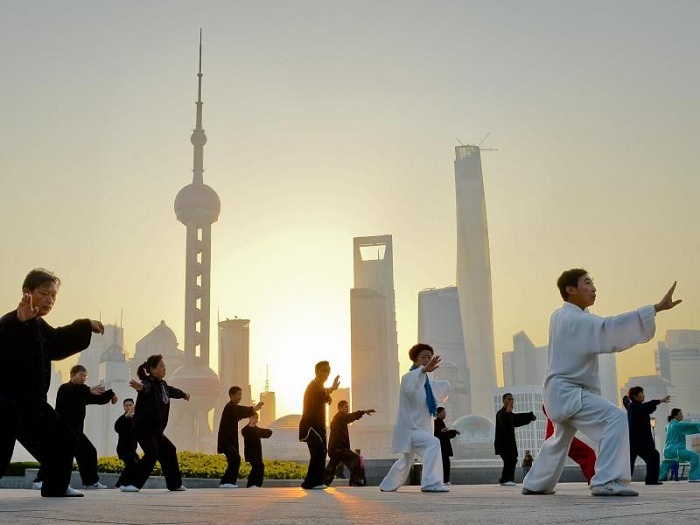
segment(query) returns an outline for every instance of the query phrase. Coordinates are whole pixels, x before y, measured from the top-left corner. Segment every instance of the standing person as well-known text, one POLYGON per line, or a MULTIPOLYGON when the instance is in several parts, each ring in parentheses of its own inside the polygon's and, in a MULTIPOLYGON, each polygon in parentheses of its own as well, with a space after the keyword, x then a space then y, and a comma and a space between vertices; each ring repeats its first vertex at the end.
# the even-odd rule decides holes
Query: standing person
POLYGON ((325 461, 327 449, 326 444, 326 405, 332 402, 331 394, 339 387, 340 377, 336 376, 331 387, 325 387, 324 385, 332 370, 328 361, 320 361, 315 366, 315 377, 306 388, 304 396, 302 417, 299 424, 299 440, 307 443, 310 455, 310 459, 306 477, 300 486, 305 489, 325 489, 324 478, 325 461))
MULTIPOLYGON (((574 437, 569 448, 568 457, 570 458, 580 466, 583 475, 589 485, 595 473, 595 469, 596 455, 594 450, 580 439, 574 437)), ((547 421, 545 436, 545 440, 549 439, 554 433, 554 426, 551 420, 548 416, 544 404, 542 408, 547 421)))
POLYGON ((658 485, 663 483, 659 479, 660 454, 657 450, 652 431, 650 417, 660 403, 667 403, 671 400, 668 395, 661 399, 646 401, 643 387, 637 386, 629 389, 628 395, 623 398, 623 403, 627 411, 630 447, 630 460, 631 474, 633 474, 635 461, 638 456, 642 458, 646 465, 645 485, 658 485))
POLYGON ((439 368, 440 357, 434 354, 433 348, 429 344, 418 343, 409 350, 409 356, 413 364, 409 372, 402 377, 401 382, 398 412, 392 440, 392 452, 400 455, 380 484, 380 490, 384 492, 393 492, 406 482, 416 454, 422 458, 423 465, 421 479, 421 491, 426 492, 448 492, 449 488, 442 482, 443 477, 440 447, 440 442, 433 434, 432 418, 437 416, 437 403, 446 401, 450 386, 449 382, 444 380, 429 380, 427 374, 439 368))
POLYGON ((459 431, 452 429, 448 429, 444 421, 447 414, 444 407, 437 407, 437 415, 434 421, 434 436, 438 438, 440 442, 441 453, 443 469, 443 481, 446 485, 450 485, 450 470, 451 466, 450 461, 450 457, 453 456, 453 452, 450 440, 460 434, 459 431))
POLYGON ((334 476, 339 465, 343 464, 350 470, 350 475, 349 486, 359 486, 361 474, 360 469, 360 458, 350 447, 348 424, 360 419, 365 415, 370 415, 376 411, 372 409, 360 410, 349 413, 349 406, 347 401, 341 400, 337 405, 338 411, 331 422, 328 449, 329 462, 324 471, 324 483, 327 487, 332 483, 334 476))
POLYGON ((237 482, 241 460, 238 435, 239 429, 239 422, 243 419, 252 417, 265 404, 261 401, 254 406, 239 406, 242 396, 242 389, 238 386, 231 386, 228 391, 229 399, 223 410, 218 432, 217 447, 217 453, 225 454, 227 461, 227 466, 220 483, 220 487, 225 489, 238 488, 237 482))
POLYGON ((677 408, 673 408, 668 418, 669 423, 666 428, 666 442, 664 448, 664 459, 661 465, 659 479, 661 481, 665 479, 673 462, 686 461, 690 463, 690 470, 688 476, 688 482, 700 482, 700 461, 697 453, 686 448, 686 436, 700 433, 700 423, 683 422, 684 417, 681 409, 677 408))
POLYGON ((50 383, 51 361, 64 359, 88 347, 93 333, 103 334, 105 326, 99 321, 87 319, 77 320, 71 324, 60 328, 52 328, 43 318, 51 312, 55 303, 61 282, 57 276, 45 269, 34 269, 28 273, 22 285, 22 298, 17 308, 0 318, 0 370, 7 372, 0 385, 0 417, 5 424, 0 432, 3 449, 0 453, 0 476, 4 474, 11 458, 16 438, 42 465, 44 473, 41 495, 45 497, 84 496, 81 492, 69 487, 73 458, 77 444, 76 438, 69 426, 47 402, 47 393, 50 383))
POLYGON ((88 376, 86 368, 81 365, 74 365, 70 371, 70 380, 59 387, 56 398, 56 412, 69 424, 77 439, 77 444, 75 452, 75 459, 77 463, 84 489, 106 489, 107 486, 99 482, 99 476, 97 472, 97 450, 84 433, 84 422, 86 415, 86 406, 92 404, 103 405, 109 403, 115 404, 118 400, 117 396, 111 389, 107 390, 101 385, 90 387, 85 384, 88 376))
POLYGON ((526 450, 525 454, 524 454, 521 466, 523 470, 523 477, 525 477, 528 473, 532 466, 533 462, 533 458, 530 450, 526 450))
POLYGON ((512 393, 505 393, 502 397, 503 406, 496 414, 495 438, 494 445, 496 455, 500 455, 503 462, 503 467, 501 476, 499 482, 501 486, 506 486, 511 487, 516 485, 514 481, 515 469, 517 465, 518 453, 515 435, 515 428, 529 424, 537 419, 532 411, 525 413, 513 413, 514 403, 514 399, 512 393))
POLYGON ((256 412, 249 418, 249 422, 241 431, 244 442, 244 450, 245 460, 251 464, 251 469, 248 479, 247 488, 256 487, 261 489, 264 479, 264 466, 261 439, 268 438, 273 434, 272 430, 266 429, 258 426, 259 417, 256 412))
POLYGON ((177 455, 177 450, 173 443, 163 434, 168 422, 171 399, 191 399, 189 394, 167 384, 164 380, 166 373, 166 367, 161 355, 152 355, 136 369, 140 381, 131 380, 129 385, 138 392, 133 419, 134 436, 144 453, 127 477, 123 471, 120 490, 124 492, 139 492, 151 474, 156 462, 160 463, 168 491, 184 491, 177 455))
POLYGON ((622 351, 636 344, 648 341, 655 333, 655 313, 673 308, 682 301, 673 299, 675 282, 658 304, 643 307, 638 310, 612 317, 604 318, 589 313, 588 308, 594 304, 597 291, 589 274, 583 268, 564 271, 556 283, 565 304, 551 316, 548 356, 548 367, 544 384, 544 399, 549 415, 556 427, 554 436, 545 441, 523 485, 523 494, 551 494, 561 475, 572 440, 577 430, 581 430, 599 445, 595 474, 590 483, 591 493, 596 496, 635 496, 639 494, 628 486, 631 478, 629 460, 629 439, 625 412, 600 396, 600 380, 598 370, 598 354, 622 351))
POLYGON ((123 408, 124 412, 115 422, 114 429, 118 436, 116 451, 119 458, 124 464, 124 469, 115 486, 118 488, 122 486, 123 479, 128 479, 138 459, 137 452, 137 443, 133 431, 134 401, 132 398, 128 398, 123 401, 123 408))

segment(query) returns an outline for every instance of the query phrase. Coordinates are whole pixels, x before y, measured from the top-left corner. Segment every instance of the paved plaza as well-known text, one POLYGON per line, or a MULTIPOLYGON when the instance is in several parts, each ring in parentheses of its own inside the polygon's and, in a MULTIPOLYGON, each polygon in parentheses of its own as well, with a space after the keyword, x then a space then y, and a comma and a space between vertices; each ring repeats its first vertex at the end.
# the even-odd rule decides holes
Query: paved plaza
POLYGON ((558 485, 556 494, 551 496, 523 496, 520 487, 507 488, 496 485, 454 485, 449 493, 427 494, 412 486, 402 487, 397 493, 381 493, 377 487, 339 487, 321 491, 305 491, 299 488, 274 487, 259 489, 191 489, 185 492, 169 492, 163 489, 147 489, 135 494, 122 493, 117 490, 86 491, 85 498, 41 498, 37 491, 22 489, 0 489, 0 524, 25 525, 105 524, 144 525, 177 524, 332 524, 413 524, 420 525, 443 524, 534 524, 584 523, 626 525, 677 523, 696 523, 700 521, 700 484, 666 482, 663 486, 632 485, 641 492, 639 497, 592 497, 584 483, 563 483, 558 485))

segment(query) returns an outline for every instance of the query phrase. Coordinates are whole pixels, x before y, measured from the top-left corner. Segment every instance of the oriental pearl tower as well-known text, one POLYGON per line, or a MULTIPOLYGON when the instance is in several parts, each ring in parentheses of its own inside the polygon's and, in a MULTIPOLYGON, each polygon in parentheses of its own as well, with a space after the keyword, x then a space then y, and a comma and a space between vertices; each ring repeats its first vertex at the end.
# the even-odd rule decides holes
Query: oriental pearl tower
POLYGON ((178 221, 186 226, 186 248, 184 364, 173 373, 169 381, 173 385, 191 394, 190 403, 176 403, 171 407, 174 416, 172 428, 180 448, 192 451, 215 452, 216 443, 207 419, 218 398, 219 381, 215 372, 209 367, 210 339, 211 226, 218 218, 221 206, 219 197, 214 190, 203 182, 203 149, 207 139, 202 124, 202 75, 201 70, 202 46, 200 30, 198 85, 198 98, 196 104, 196 125, 191 136, 194 153, 192 183, 181 189, 174 202, 174 210, 178 221))

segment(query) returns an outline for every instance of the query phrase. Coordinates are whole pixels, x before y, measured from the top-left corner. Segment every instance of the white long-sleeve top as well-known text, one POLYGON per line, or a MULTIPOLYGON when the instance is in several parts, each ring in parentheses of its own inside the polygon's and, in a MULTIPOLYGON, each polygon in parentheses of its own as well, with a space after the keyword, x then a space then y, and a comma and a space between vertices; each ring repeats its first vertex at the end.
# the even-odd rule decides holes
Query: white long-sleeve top
POLYGON ((655 333, 655 310, 653 306, 646 306, 632 312, 605 318, 597 316, 571 303, 565 302, 563 306, 554 312, 550 321, 548 356, 548 367, 544 384, 544 402, 550 418, 556 422, 570 418, 581 409, 581 394, 583 390, 600 395, 601 388, 598 367, 598 355, 623 351, 637 344, 649 341, 655 333))
MULTIPOLYGON (((399 404, 396 422, 393 433, 392 448, 392 453, 404 453, 411 452, 411 430, 422 430, 433 436, 433 417, 428 411, 425 387, 426 374, 421 366, 403 375, 401 382, 399 404)), ((444 403, 448 397, 450 386, 449 381, 430 379, 430 383, 433 394, 438 403, 444 403)))

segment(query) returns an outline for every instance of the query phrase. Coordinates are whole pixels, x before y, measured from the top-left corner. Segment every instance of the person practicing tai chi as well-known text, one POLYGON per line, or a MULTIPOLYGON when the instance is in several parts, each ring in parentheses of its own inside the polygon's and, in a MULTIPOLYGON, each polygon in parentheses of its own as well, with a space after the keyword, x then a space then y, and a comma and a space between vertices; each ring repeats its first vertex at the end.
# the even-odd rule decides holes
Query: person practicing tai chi
POLYGON ((660 403, 669 403, 670 395, 663 398, 646 401, 643 387, 637 386, 629 389, 628 395, 623 398, 623 404, 627 410, 630 447, 630 460, 631 474, 634 474, 634 466, 637 456, 641 457, 646 465, 645 485, 660 485, 659 476, 660 455, 656 448, 652 430, 650 416, 660 403))
POLYGON ((693 483, 700 482, 700 462, 699 455, 692 450, 688 450, 686 446, 686 436, 694 434, 700 434, 700 423, 685 422, 682 410, 678 408, 673 408, 668 418, 668 424, 666 427, 666 440, 663 452, 665 456, 660 468, 659 482, 665 480, 671 467, 674 462, 687 461, 690 465, 690 470, 688 476, 688 481, 693 483))
POLYGON ((227 460, 227 467, 221 479, 220 488, 227 489, 238 488, 237 481, 240 469, 241 459, 239 441, 239 422, 244 419, 252 417, 265 403, 261 401, 254 406, 239 406, 242 396, 242 389, 238 386, 231 386, 228 391, 229 399, 222 412, 218 433, 217 446, 217 452, 225 455, 227 460))
POLYGON ((437 403, 447 401, 450 385, 448 380, 429 380, 428 375, 439 367, 440 357, 434 354, 433 348, 429 344, 418 343, 409 350, 409 357, 413 363, 409 372, 402 377, 401 381, 398 412, 392 439, 392 452, 400 455, 380 484, 380 490, 384 492, 393 492, 405 483, 416 455, 422 457, 421 491, 426 492, 448 492, 449 488, 443 482, 443 473, 440 442, 433 434, 433 417, 437 416, 437 403))
POLYGON ((348 424, 360 419, 365 415, 376 413, 374 409, 359 410, 350 413, 348 401, 342 400, 337 404, 338 411, 331 422, 328 450, 329 461, 324 472, 324 484, 330 486, 334 478, 337 469, 340 464, 344 464, 350 471, 349 486, 360 486, 362 477, 359 456, 350 447, 348 424))
POLYGON ((131 475, 131 471, 138 460, 137 449, 137 443, 133 431, 133 420, 135 404, 133 398, 128 398, 123 401, 123 408, 124 412, 115 422, 114 429, 118 436, 116 448, 117 455, 124 464, 124 469, 115 485, 117 488, 121 487, 123 478, 128 479, 131 475))
POLYGON ((9 466, 16 439, 40 462, 43 470, 42 497, 84 496, 69 486, 77 439, 70 426, 47 402, 47 393, 50 385, 51 361, 64 359, 87 348, 93 333, 104 334, 104 325, 99 321, 87 319, 77 320, 69 325, 58 328, 51 327, 43 318, 51 312, 55 303, 61 282, 56 275, 46 269, 34 269, 28 273, 22 285, 22 298, 17 308, 0 318, 0 369, 5 373, 0 385, 0 418, 4 423, 0 435, 0 478, 9 466))
POLYGON ((310 459, 306 477, 300 486, 305 489, 325 489, 328 487, 324 483, 325 460, 327 451, 326 440, 326 405, 332 403, 331 393, 338 389, 340 382, 340 377, 336 376, 331 387, 325 387, 324 385, 332 370, 328 361, 320 361, 315 366, 315 379, 310 382, 305 391, 303 402, 303 408, 302 417, 299 424, 299 441, 306 442, 310 455, 310 459))
POLYGON ((241 432, 244 442, 244 450, 245 460, 251 464, 251 470, 248 477, 247 488, 255 487, 262 488, 264 477, 264 467, 261 438, 269 438, 273 434, 272 430, 266 429, 258 426, 259 416, 255 412, 249 419, 249 423, 242 428, 241 432))
POLYGON ((446 485, 450 485, 450 474, 451 466, 450 459, 453 455, 453 451, 451 443, 451 440, 461 433, 454 429, 448 429, 445 423, 447 412, 444 407, 437 407, 437 415, 434 421, 434 436, 438 438, 440 442, 441 453, 443 469, 443 481, 446 485))
POLYGON ((156 462, 160 463, 167 489, 171 491, 185 491, 178 462, 176 446, 163 434, 168 422, 171 399, 191 399, 189 394, 167 384, 164 380, 166 373, 166 367, 161 355, 152 355, 136 369, 140 381, 131 380, 129 385, 138 392, 133 419, 134 435, 144 454, 127 476, 126 470, 122 475, 120 491, 125 492, 138 492, 144 485, 151 474, 156 462))
POLYGON ((625 412, 602 397, 598 367, 598 354, 622 351, 650 339, 655 335, 655 313, 674 308, 682 300, 673 300, 676 282, 657 304, 643 307, 635 311, 605 318, 589 313, 588 307, 594 305, 597 290, 590 275, 584 269, 572 269, 562 273, 556 284, 565 304, 553 313, 550 322, 548 365, 544 383, 544 403, 555 426, 555 434, 544 442, 539 454, 523 483, 522 494, 551 494, 561 475, 575 433, 579 429, 598 445, 598 456, 590 486, 591 494, 597 496, 638 496, 637 492, 629 488, 631 478, 629 437, 625 412))
POLYGON ((494 446, 496 455, 500 455, 503 462, 503 468, 499 482, 501 486, 512 487, 516 485, 514 481, 515 474, 515 470, 518 460, 518 451, 515 436, 515 428, 529 424, 536 420, 536 417, 532 411, 525 413, 513 413, 514 403, 514 399, 512 393, 505 393, 502 397, 503 406, 496 414, 496 422, 494 446))

